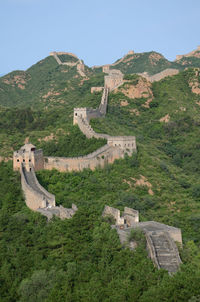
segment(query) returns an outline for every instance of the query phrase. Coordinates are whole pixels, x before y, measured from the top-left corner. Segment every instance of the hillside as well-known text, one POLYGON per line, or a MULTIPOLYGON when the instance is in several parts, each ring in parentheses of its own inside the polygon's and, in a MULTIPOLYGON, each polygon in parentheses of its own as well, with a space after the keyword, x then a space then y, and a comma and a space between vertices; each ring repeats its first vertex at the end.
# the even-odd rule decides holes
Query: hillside
MULTIPOLYGON (((64 104, 69 106, 73 100, 81 106, 91 106, 92 98, 90 94, 90 88, 94 86, 103 86, 103 77, 102 66, 90 68, 83 63, 84 71, 84 76, 81 76, 81 72, 77 68, 78 63, 82 61, 73 54, 60 52, 57 57, 63 64, 59 65, 55 58, 51 55, 40 61, 25 71, 14 71, 4 76, 0 77, 0 106, 9 107, 19 107, 30 106, 40 108, 47 107, 63 107, 64 104), (84 95, 88 92, 87 96, 84 101, 84 95), (91 102, 87 102, 90 98, 91 102)), ((190 67, 200 67, 200 62, 199 51, 198 49, 186 55, 177 56, 176 61, 172 62, 168 61, 164 56, 154 51, 142 53, 135 53, 131 51, 125 56, 114 63, 109 65, 111 69, 119 69, 125 74, 142 73, 146 73, 151 76, 167 69, 172 69, 183 70, 190 67)))
POLYGON ((116 61, 114 64, 113 68, 120 69, 123 73, 127 74, 138 73, 147 72, 151 75, 152 75, 161 71, 168 68, 177 68, 177 66, 175 63, 171 62, 166 59, 160 54, 156 52, 152 51, 153 52, 127 54, 129 55, 124 57, 122 61, 116 61))
MULTIPOLYGON (((199 46, 197 49, 185 55, 177 55, 176 60, 172 61, 167 60, 163 55, 157 52, 153 51, 141 53, 135 53, 134 51, 130 51, 123 57, 112 64, 108 64, 111 69, 117 69, 121 70, 124 74, 141 73, 147 72, 150 76, 158 73, 166 69, 176 69, 181 71, 186 68, 193 67, 200 67, 200 53, 199 46)), ((101 70, 100 65, 98 68, 95 68, 96 72, 101 70)))
MULTIPOLYGON (((95 84, 103 84, 103 78, 100 73, 95 80, 93 79, 94 83, 90 83, 89 78, 82 78, 78 72, 76 66, 59 65, 53 57, 49 56, 34 65, 26 71, 14 71, 0 78, 0 105, 7 107, 24 106, 33 106, 37 107, 54 106, 62 106, 62 102, 71 103, 73 98, 79 99, 82 94, 82 91, 95 84)), ((85 65, 85 74, 89 77, 95 73, 85 65)), ((65 60, 71 60, 71 57, 65 55, 65 60)))
MULTIPOLYGON (((38 181, 50 192, 56 195, 56 202, 66 207, 76 204, 79 210, 71 220, 61 220, 55 218, 47 224, 46 218, 28 209, 25 205, 21 190, 20 175, 12 170, 12 161, 2 162, 0 168, 0 294, 1 302, 30 301, 64 302, 73 301, 109 302, 128 301, 132 302, 175 301, 198 301, 200 294, 199 286, 200 276, 200 182, 200 154, 199 147, 200 125, 200 69, 190 68, 176 75, 151 83, 141 76, 127 72, 124 78, 124 83, 109 94, 108 111, 105 118, 91 120, 91 124, 95 131, 112 135, 136 135, 137 153, 102 169, 91 170, 87 169, 81 172, 61 173, 55 170, 37 172, 38 181), (181 228, 183 237, 183 248, 179 246, 182 262, 179 273, 169 276, 165 270, 157 270, 147 256, 143 234, 134 234, 138 246, 134 252, 121 246, 116 231, 110 228, 110 222, 100 217, 105 205, 113 206, 122 210, 126 205, 139 211, 141 221, 153 220, 181 228)), ((67 156, 77 156, 91 152, 104 144, 104 140, 86 139, 77 126, 72 125, 73 107, 84 106, 98 107, 101 97, 101 91, 91 95, 90 87, 103 85, 103 74, 88 68, 88 79, 83 80, 77 73, 75 68, 57 64, 51 55, 25 72, 14 72, 2 78, 7 89, 7 97, 4 90, 0 113, 0 156, 8 157, 26 141, 32 142, 37 148, 42 147, 46 155, 67 156), (61 94, 42 97, 51 90, 61 94), (15 92, 24 93, 21 99, 19 94, 15 104, 15 92), (30 97, 26 104, 25 93, 30 97), (10 82, 5 84, 5 78, 10 82), (12 96, 8 102, 8 95, 12 96), (63 91, 68 86, 69 90, 63 91)), ((159 71, 159 64, 167 64, 165 60, 156 65, 159 71)))

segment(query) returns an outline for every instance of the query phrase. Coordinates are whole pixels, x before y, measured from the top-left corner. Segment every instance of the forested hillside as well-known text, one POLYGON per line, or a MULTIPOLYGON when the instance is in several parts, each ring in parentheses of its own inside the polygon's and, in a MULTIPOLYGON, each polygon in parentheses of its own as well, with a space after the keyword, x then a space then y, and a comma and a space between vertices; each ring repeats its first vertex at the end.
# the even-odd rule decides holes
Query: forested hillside
MULTIPOLYGON (((56 195, 56 203, 69 208, 73 202, 78 206, 78 210, 72 220, 61 220, 56 217, 49 222, 42 216, 27 208, 21 191, 20 174, 12 171, 12 161, 1 162, 0 168, 0 302, 29 301, 33 302, 78 301, 89 302, 148 301, 199 301, 200 297, 200 171, 199 163, 200 159, 200 70, 190 68, 174 76, 152 83, 137 75, 125 75, 124 84, 109 94, 108 111, 105 118, 92 120, 91 124, 95 131, 112 135, 135 135, 137 143, 137 154, 115 162, 104 169, 86 170, 81 172, 61 173, 55 170, 37 172, 38 181, 50 192, 56 195), (126 205, 139 211, 141 221, 153 220, 181 228, 183 239, 183 247, 179 247, 181 258, 183 263, 177 273, 171 276, 165 270, 157 270, 148 257, 143 236, 134 234, 138 245, 134 252, 121 245, 116 231, 111 229, 109 220, 101 217, 105 205, 113 206, 122 210, 126 205)), ((26 141, 32 142, 37 148, 42 147, 46 155, 65 156, 74 156, 86 154, 105 144, 104 140, 86 139, 77 126, 72 126, 73 108, 86 106, 97 107, 101 98, 101 93, 90 94, 90 87, 103 85, 103 73, 96 73, 88 68, 88 78, 80 78, 72 68, 67 72, 61 72, 69 67, 56 65, 51 56, 21 74, 25 83, 11 82, 16 73, 7 75, 0 79, 1 106, 0 111, 0 155, 7 158, 26 141), (5 79, 10 81, 10 85, 5 83, 5 79), (25 85, 23 89, 15 85, 25 85), (50 90, 58 95, 49 94, 50 90)))

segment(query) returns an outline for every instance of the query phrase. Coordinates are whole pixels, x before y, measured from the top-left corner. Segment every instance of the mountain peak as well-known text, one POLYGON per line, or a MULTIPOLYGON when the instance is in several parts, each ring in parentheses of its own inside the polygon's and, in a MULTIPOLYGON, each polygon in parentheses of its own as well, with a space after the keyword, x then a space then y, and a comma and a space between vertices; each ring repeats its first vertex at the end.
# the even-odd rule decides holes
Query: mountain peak
POLYGON ((178 61, 182 59, 182 58, 189 57, 193 57, 200 58, 200 46, 198 46, 197 49, 196 49, 192 51, 187 54, 183 55, 178 55, 176 56, 176 60, 174 61, 178 61))

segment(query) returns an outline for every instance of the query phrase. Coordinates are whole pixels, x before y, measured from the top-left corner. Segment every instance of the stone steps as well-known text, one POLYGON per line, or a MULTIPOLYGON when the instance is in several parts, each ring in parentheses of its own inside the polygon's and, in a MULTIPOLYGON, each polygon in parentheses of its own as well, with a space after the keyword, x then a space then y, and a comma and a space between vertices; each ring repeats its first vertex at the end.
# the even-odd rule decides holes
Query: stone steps
POLYGON ((167 234, 159 232, 153 232, 150 236, 155 250, 157 261, 161 268, 168 270, 171 273, 176 272, 179 266, 180 262, 177 256, 177 254, 171 241, 173 240, 167 235, 167 234))

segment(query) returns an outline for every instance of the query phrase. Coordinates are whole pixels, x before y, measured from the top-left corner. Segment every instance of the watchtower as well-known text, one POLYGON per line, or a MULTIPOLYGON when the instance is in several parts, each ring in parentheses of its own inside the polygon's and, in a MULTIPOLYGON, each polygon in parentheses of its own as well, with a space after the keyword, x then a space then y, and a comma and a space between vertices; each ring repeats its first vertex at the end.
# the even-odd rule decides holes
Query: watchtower
POLYGON ((31 144, 26 144, 19 149, 19 150, 14 152, 13 157, 13 169, 16 170, 20 170, 21 164, 22 162, 23 164, 28 171, 31 165, 32 166, 33 166, 35 171, 37 171, 44 168, 44 166, 43 151, 40 149, 38 150, 37 151, 35 146, 31 144))

